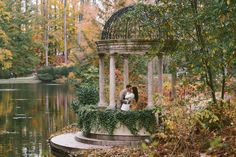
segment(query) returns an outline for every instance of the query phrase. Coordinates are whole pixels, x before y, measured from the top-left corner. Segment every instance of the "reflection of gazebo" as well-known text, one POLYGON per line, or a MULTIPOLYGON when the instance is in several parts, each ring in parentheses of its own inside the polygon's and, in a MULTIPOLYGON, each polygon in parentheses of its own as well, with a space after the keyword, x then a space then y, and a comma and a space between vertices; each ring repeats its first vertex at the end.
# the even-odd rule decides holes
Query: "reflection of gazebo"
MULTIPOLYGON (((142 25, 136 22, 124 21, 123 23, 122 19, 128 12, 134 10, 136 6, 129 6, 118 11, 110 17, 110 18, 106 23, 103 30, 102 35, 102 40, 96 42, 99 56, 99 103, 98 105, 102 107, 105 106, 104 91, 104 55, 109 55, 110 59, 109 76, 109 108, 114 109, 115 107, 115 90, 116 86, 115 81, 115 55, 122 55, 124 59, 124 64, 123 68, 124 76, 124 86, 129 83, 129 69, 128 65, 129 63, 128 59, 130 55, 144 55, 150 51, 155 45, 158 45, 158 33, 154 33, 147 37, 140 39, 139 30, 142 25), (122 28, 119 25, 121 23, 126 26, 122 28)), ((152 67, 153 60, 150 60, 148 64, 148 70, 147 74, 148 82, 148 103, 147 108, 153 108, 153 98, 152 100, 153 92, 153 65, 152 67)), ((158 53, 158 92, 161 98, 163 94, 163 77, 162 79, 163 73, 163 57, 162 53, 158 53)))

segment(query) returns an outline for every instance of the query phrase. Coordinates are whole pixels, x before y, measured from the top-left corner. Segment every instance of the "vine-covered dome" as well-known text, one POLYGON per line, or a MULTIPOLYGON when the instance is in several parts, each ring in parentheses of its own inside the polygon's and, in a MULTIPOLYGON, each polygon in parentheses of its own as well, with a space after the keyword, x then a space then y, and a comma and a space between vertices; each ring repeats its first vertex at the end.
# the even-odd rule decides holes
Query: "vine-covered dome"
POLYGON ((159 13, 154 6, 141 4, 136 4, 138 5, 129 6, 121 9, 114 13, 108 20, 105 24, 102 33, 102 35, 101 40, 122 39, 149 39, 154 40, 158 39, 159 35, 157 28, 158 28, 159 22, 159 13))

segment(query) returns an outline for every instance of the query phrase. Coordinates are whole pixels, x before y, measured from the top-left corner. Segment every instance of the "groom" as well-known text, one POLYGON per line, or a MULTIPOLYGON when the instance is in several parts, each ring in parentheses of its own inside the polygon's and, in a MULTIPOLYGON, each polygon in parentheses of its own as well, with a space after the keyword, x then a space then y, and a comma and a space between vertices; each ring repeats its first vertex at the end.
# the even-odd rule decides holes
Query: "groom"
POLYGON ((121 91, 119 95, 119 98, 120 102, 119 107, 116 108, 120 108, 123 103, 124 103, 125 97, 127 93, 128 92, 132 92, 132 86, 129 84, 125 86, 127 87, 121 91))

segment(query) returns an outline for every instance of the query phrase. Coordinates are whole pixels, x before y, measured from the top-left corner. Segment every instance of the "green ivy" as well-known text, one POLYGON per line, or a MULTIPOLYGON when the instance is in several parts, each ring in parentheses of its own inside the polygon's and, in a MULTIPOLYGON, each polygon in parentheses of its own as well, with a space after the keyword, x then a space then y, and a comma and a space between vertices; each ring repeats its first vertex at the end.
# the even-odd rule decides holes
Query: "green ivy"
POLYGON ((156 113, 152 110, 140 110, 130 111, 110 110, 102 110, 93 105, 94 106, 91 105, 87 106, 80 107, 78 111, 77 109, 78 121, 78 127, 82 129, 86 134, 90 133, 92 128, 102 129, 106 131, 107 131, 108 134, 112 135, 117 126, 119 122, 127 127, 133 135, 137 135, 139 130, 142 128, 146 129, 150 134, 154 133, 157 129, 157 124, 155 114, 156 113))
POLYGON ((77 96, 79 101, 82 106, 89 105, 93 105, 98 103, 99 97, 98 90, 96 86, 91 83, 83 83, 85 84, 80 84, 76 86, 76 90, 77 96))
POLYGON ((79 84, 81 85, 76 85, 76 89, 77 97, 76 99, 72 101, 71 106, 75 113, 77 113, 80 109, 82 107, 90 105, 93 106, 98 103, 99 98, 98 94, 98 90, 97 89, 94 85, 86 84, 79 84))
POLYGON ((82 130, 85 134, 90 133, 92 128, 91 126, 96 126, 97 123, 96 122, 98 118, 97 119, 98 115, 98 110, 94 107, 96 106, 83 106, 85 107, 81 107, 79 111, 77 112, 78 118, 78 127, 82 129, 82 130))
MULTIPOLYGON (((116 115, 116 111, 114 110, 104 110, 106 111, 101 111, 97 114, 99 114, 98 117, 98 121, 101 123, 98 123, 102 126, 100 127, 103 128, 110 134, 114 134, 113 133, 117 125, 118 121, 118 120, 115 115, 116 115)), ((100 128, 99 126, 98 128, 100 128)))
MULTIPOLYGON (((121 111, 117 113, 117 117, 121 123, 122 124, 126 126, 130 131, 132 134, 136 135, 138 132, 140 128, 141 127, 137 125, 140 120, 139 117, 139 112, 135 111, 132 111, 122 112, 121 111)), ((144 118, 143 120, 145 120, 144 118)))

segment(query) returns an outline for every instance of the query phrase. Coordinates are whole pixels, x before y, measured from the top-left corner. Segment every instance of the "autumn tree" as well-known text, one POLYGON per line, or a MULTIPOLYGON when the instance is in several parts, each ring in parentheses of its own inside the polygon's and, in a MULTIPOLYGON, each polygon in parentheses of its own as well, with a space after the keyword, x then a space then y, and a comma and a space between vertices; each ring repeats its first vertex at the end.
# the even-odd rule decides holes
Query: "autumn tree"
POLYGON ((174 1, 171 3, 166 1, 162 2, 169 8, 169 14, 172 19, 169 20, 175 29, 176 29, 175 36, 178 36, 179 43, 178 48, 176 52, 183 52, 186 60, 186 66, 191 74, 192 75, 200 75, 203 79, 209 88, 213 102, 217 103, 216 92, 221 89, 221 98, 224 99, 226 77, 227 78, 230 74, 226 72, 228 68, 232 65, 233 59, 235 56, 235 36, 232 34, 235 34, 235 25, 234 21, 235 17, 234 13, 236 8, 236 3, 231 1, 211 1, 191 0, 187 0, 180 3, 178 1, 174 1))
POLYGON ((234 62, 235 54, 235 33, 235 22, 234 24, 235 17, 234 13, 236 8, 236 3, 232 1, 209 1, 195 0, 169 1, 163 0, 156 3, 157 10, 161 16, 161 21, 165 20, 168 27, 161 28, 178 42, 177 46, 173 47, 171 54, 174 62, 178 63, 180 67, 186 68, 192 78, 198 78, 194 81, 204 81, 209 89, 212 100, 215 104, 217 101, 216 92, 221 90, 221 99, 224 99, 224 95, 226 88, 226 79, 231 77, 230 70, 234 62))
POLYGON ((36 43, 32 40, 32 33, 33 31, 31 25, 32 19, 31 15, 33 11, 29 4, 25 4, 28 1, 23 1, 25 2, 18 0, 19 1, 6 0, 5 3, 5 7, 6 11, 10 13, 11 17, 7 23, 4 23, 4 29, 9 39, 8 47, 9 49, 13 54, 13 65, 10 70, 17 74, 21 75, 26 73, 30 73, 38 63, 38 59, 35 54, 36 43))
POLYGON ((0 70, 9 69, 12 65, 12 52, 8 49, 8 45, 9 39, 5 31, 4 30, 5 25, 8 21, 10 17, 9 12, 6 12, 4 8, 4 2, 0 2, 0 70))

